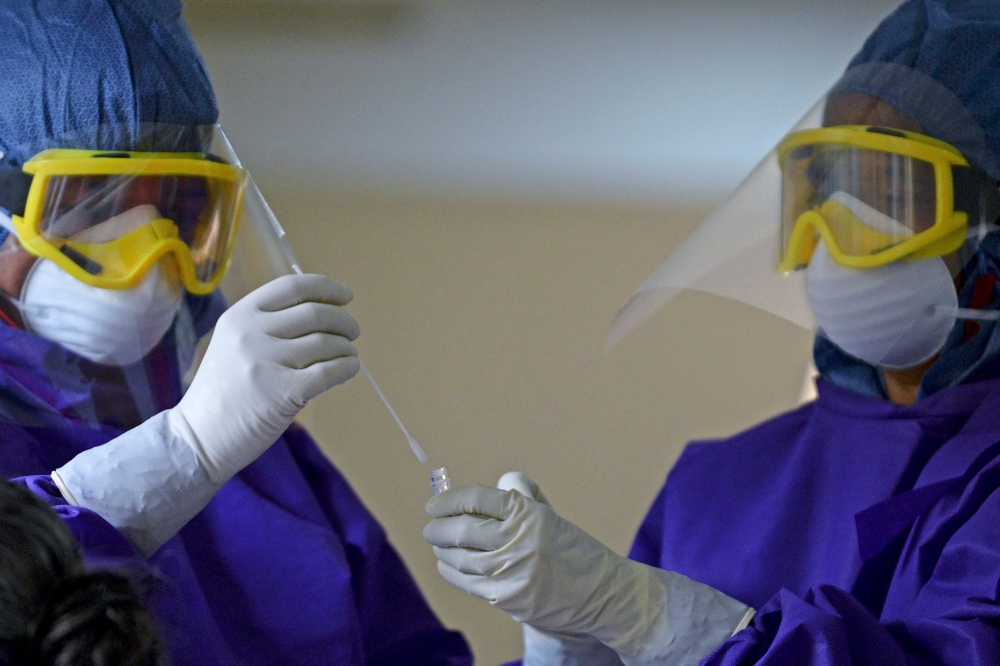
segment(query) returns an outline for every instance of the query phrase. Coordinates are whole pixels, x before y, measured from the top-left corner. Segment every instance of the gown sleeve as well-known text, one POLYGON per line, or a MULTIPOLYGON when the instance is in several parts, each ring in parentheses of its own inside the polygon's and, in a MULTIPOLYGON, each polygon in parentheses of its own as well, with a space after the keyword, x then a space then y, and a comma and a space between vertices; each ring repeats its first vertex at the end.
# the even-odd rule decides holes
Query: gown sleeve
MULTIPOLYGON (((350 569, 350 578, 363 645, 366 666, 386 666, 406 663, 415 666, 472 666, 471 651, 460 633, 446 630, 435 617, 381 528, 346 482, 325 458, 305 431, 294 425, 284 436, 290 452, 330 524, 341 538, 350 569)), ((91 567, 115 569, 140 584, 156 580, 155 572, 145 558, 120 531, 94 511, 68 504, 49 474, 14 478, 52 506, 79 543, 85 560, 91 567)))
MULTIPOLYGON (((759 609, 751 625, 722 644, 702 662, 704 666, 773 666, 794 664, 822 666, 894 666, 898 665, 981 666, 1000 663, 1000 491, 995 491, 998 479, 982 479, 919 520, 905 540, 890 580, 879 581, 888 591, 878 599, 883 606, 874 611, 858 598, 859 590, 848 591, 831 585, 817 585, 800 595, 783 588, 759 609)), ((658 561, 664 499, 662 491, 637 535, 630 557, 654 565, 658 561)))
POLYGON ((134 572, 150 573, 145 560, 132 544, 116 528, 95 512, 85 508, 71 505, 64 499, 52 478, 48 475, 34 475, 11 479, 15 483, 20 483, 49 504, 61 518, 81 547, 81 552, 88 565, 97 568, 123 569, 134 572))
POLYGON ((343 478, 325 458, 307 433, 295 424, 286 433, 285 438, 304 475, 330 521, 339 527, 351 567, 352 583, 358 610, 368 666, 386 666, 405 663, 415 666, 472 666, 472 655, 461 633, 446 630, 433 614, 400 558, 388 541, 384 531, 343 478))

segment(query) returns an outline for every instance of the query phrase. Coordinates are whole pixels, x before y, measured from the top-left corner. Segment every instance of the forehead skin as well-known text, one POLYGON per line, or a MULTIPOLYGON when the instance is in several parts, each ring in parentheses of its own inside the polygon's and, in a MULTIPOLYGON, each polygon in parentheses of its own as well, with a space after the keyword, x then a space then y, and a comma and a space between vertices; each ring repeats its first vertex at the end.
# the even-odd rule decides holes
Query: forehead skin
POLYGON ((827 127, 843 125, 873 125, 920 133, 924 133, 922 126, 915 120, 884 101, 861 92, 849 91, 838 95, 827 101, 824 113, 823 126, 827 127))

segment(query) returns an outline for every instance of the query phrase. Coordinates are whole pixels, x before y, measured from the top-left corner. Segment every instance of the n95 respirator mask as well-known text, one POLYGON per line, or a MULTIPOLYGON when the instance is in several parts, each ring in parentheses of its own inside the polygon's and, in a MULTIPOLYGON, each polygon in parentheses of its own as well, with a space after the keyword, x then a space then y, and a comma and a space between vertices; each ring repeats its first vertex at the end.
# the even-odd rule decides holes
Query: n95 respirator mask
POLYGON ((824 243, 820 242, 813 254, 807 270, 807 289, 809 300, 822 334, 848 354, 872 365, 896 370, 915 367, 933 358, 943 347, 956 322, 959 311, 956 289, 950 272, 941 257, 922 259, 904 259, 870 269, 858 269, 841 266, 831 257, 824 243))

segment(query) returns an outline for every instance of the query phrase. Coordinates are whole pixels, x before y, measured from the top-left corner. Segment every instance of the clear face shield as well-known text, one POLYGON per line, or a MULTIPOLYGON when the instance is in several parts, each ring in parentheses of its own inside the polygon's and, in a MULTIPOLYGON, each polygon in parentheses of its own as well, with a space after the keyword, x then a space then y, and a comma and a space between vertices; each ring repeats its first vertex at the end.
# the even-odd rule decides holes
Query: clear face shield
POLYGON ((935 357, 959 318, 991 317, 959 308, 956 287, 967 264, 1000 214, 998 186, 966 153, 978 156, 982 132, 956 99, 930 79, 908 69, 881 63, 849 71, 833 90, 821 99, 744 181, 639 288, 618 312, 607 341, 608 350, 681 290, 694 289, 742 301, 825 336, 849 354, 871 364, 892 369, 914 367, 935 357), (942 134, 956 141, 957 146, 940 139, 942 134))
POLYGON ((268 207, 219 126, 148 125, 135 128, 101 127, 91 135, 62 137, 20 150, 20 165, 0 168, 0 224, 9 232, 0 250, 0 330, 0 356, 6 368, 17 367, 18 373, 0 371, 0 419, 23 425, 65 420, 125 430, 176 404, 191 377, 214 323, 229 304, 276 276, 291 272, 289 252, 268 207))

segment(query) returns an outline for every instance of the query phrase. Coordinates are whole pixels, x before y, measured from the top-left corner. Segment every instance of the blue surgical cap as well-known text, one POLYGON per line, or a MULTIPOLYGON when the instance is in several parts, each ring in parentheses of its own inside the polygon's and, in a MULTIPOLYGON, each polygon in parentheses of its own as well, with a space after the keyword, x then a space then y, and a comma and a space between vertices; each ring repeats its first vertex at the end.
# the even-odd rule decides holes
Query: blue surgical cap
MULTIPOLYGON (((77 143, 75 147, 108 150, 138 149, 142 132, 152 124, 207 125, 217 122, 218 110, 207 72, 180 14, 183 5, 177 0, 6 0, 0 4, 0 64, 4 88, 0 93, 0 148, 3 164, 18 166, 40 148, 77 143)), ((141 149, 157 149, 147 143, 141 149)))
POLYGON ((926 133, 954 145, 971 161, 977 164, 995 178, 1000 179, 1000 0, 908 0, 880 24, 850 64, 845 75, 830 93, 852 90, 866 93, 890 103, 922 125, 926 133))

